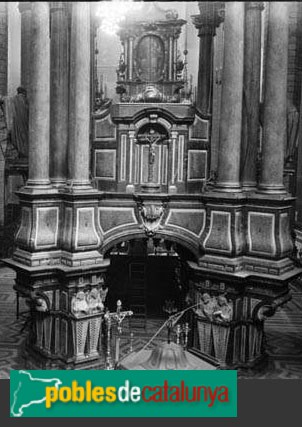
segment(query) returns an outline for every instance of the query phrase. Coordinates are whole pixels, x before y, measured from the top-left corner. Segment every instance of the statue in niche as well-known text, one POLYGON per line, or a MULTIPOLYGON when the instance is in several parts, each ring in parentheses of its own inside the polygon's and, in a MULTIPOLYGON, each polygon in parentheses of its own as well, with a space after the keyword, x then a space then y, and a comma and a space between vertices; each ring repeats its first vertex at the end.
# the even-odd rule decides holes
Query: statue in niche
POLYGON ((71 310, 73 314, 77 317, 79 317, 89 313, 89 307, 87 302, 85 293, 83 291, 79 291, 77 294, 72 297, 71 304, 71 310))
POLYGON ((119 61, 119 63, 117 71, 118 76, 118 80, 125 80, 125 74, 127 66, 124 59, 124 53, 121 53, 119 61))

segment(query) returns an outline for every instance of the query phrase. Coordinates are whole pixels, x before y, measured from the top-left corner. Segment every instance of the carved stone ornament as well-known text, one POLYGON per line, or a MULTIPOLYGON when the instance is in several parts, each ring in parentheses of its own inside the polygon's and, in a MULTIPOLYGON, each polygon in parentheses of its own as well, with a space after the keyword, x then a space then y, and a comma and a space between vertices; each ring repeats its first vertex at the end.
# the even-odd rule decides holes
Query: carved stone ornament
POLYGON ((256 316, 257 320, 262 321, 266 320, 268 317, 272 317, 275 313, 278 308, 282 306, 286 303, 291 299, 291 295, 287 293, 287 294, 284 295, 280 297, 269 303, 263 303, 262 305, 258 306, 258 310, 256 310, 256 316))
POLYGON ((36 305, 35 306, 36 311, 41 312, 45 312, 49 311, 48 305, 45 299, 41 297, 40 297, 35 300, 36 305))
POLYGON ((233 310, 232 303, 228 301, 224 295, 214 296, 211 297, 208 293, 198 293, 196 302, 198 305, 195 311, 200 317, 206 318, 212 321, 215 321, 219 323, 227 323, 231 321, 233 317, 233 310))
POLYGON ((161 227, 160 224, 165 211, 165 208, 163 204, 158 204, 154 203, 150 204, 145 204, 141 202, 137 205, 142 222, 142 226, 145 232, 148 237, 153 237, 159 229, 161 227))
POLYGON ((92 290, 87 292, 81 291, 77 292, 72 298, 71 303, 71 310, 75 317, 82 317, 88 315, 100 313, 104 312, 104 302, 107 295, 108 289, 102 289, 93 288, 92 290))

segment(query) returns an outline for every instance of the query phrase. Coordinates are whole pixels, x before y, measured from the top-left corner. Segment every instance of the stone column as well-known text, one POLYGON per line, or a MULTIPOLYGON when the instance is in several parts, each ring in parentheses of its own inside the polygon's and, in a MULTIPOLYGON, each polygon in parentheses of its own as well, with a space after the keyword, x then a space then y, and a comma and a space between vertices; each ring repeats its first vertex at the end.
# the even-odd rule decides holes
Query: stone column
POLYGON ((50 110, 50 177, 53 184, 57 186, 65 183, 67 172, 67 151, 68 129, 68 34, 68 20, 66 6, 66 2, 53 2, 50 4, 51 18, 51 29, 50 52, 51 63, 50 74, 51 95, 50 110))
POLYGON ((21 86, 25 88, 29 92, 29 88, 31 68, 31 17, 32 13, 31 6, 31 2, 19 2, 18 7, 21 14, 21 86))
POLYGON ((242 134, 241 157, 241 177, 242 185, 244 190, 255 190, 256 186, 256 177, 257 155, 259 132, 259 116, 260 94, 260 75, 261 53, 261 12, 263 9, 263 2, 245 2, 245 24, 244 47, 244 73, 243 94, 242 117, 242 134))
POLYGON ((49 26, 49 6, 48 2, 32 2, 32 15, 31 24, 32 28, 30 45, 31 51, 30 92, 29 115, 29 177, 27 183, 27 187, 46 186, 50 185, 49 174, 49 137, 50 75, 50 49, 49 26))
POLYGON ((89 177, 89 160, 90 156, 89 137, 90 111, 90 8, 89 3, 85 2, 73 2, 72 7, 71 38, 70 43, 70 78, 69 117, 68 172, 69 183, 73 189, 80 189, 91 188, 89 177))
POLYGON ((226 2, 225 7, 225 24, 224 61, 222 83, 221 116, 220 123, 220 137, 219 150, 217 190, 229 192, 241 191, 240 178, 240 156, 241 134, 242 100, 243 76, 244 12, 244 2, 226 2))
POLYGON ((271 2, 269 6, 268 29, 267 52, 267 58, 265 76, 264 113, 262 155, 261 177, 259 185, 259 192, 277 194, 286 192, 283 183, 284 155, 284 150, 286 138, 287 124, 287 78, 288 56, 288 5, 284 2, 271 2))
POLYGON ((213 38, 217 27, 221 21, 221 17, 219 15, 219 10, 220 2, 199 2, 200 15, 192 16, 193 23, 198 30, 198 35, 200 40, 199 49, 199 56, 198 79, 197 92, 196 107, 202 114, 207 115, 211 114, 212 104, 212 94, 213 72, 213 38))

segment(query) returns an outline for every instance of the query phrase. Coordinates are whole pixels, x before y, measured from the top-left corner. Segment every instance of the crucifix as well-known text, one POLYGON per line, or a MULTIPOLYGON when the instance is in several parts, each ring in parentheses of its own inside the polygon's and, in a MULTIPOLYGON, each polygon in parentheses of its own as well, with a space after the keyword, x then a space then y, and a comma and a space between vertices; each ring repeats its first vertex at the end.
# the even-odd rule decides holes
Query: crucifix
POLYGON ((109 312, 109 310, 105 313, 104 318, 106 322, 107 328, 107 343, 106 364, 105 369, 110 370, 114 369, 117 365, 119 360, 120 338, 122 331, 122 323, 125 318, 133 315, 133 311, 122 311, 122 303, 119 299, 117 302, 117 308, 116 312, 109 312), (117 325, 117 333, 115 345, 115 361, 114 366, 112 362, 110 342, 111 340, 111 331, 112 321, 115 321, 117 325))
POLYGON ((163 135, 157 132, 152 128, 150 130, 138 138, 139 142, 143 144, 146 143, 149 145, 148 166, 148 183, 153 183, 154 181, 154 175, 155 151, 155 147, 157 144, 165 139, 165 135, 163 135))

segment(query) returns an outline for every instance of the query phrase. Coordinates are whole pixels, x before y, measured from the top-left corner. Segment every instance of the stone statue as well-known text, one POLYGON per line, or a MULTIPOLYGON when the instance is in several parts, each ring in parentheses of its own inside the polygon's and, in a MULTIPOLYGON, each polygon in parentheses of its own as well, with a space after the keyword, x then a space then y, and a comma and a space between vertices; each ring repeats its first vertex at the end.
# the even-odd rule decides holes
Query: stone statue
POLYGON ((214 310, 213 315, 214 320, 218 322, 229 322, 232 320, 233 314, 233 309, 231 303, 228 302, 225 296, 221 295, 217 297, 217 304, 214 310))
POLYGON ((298 144, 299 126, 299 112, 295 106, 292 102, 288 101, 287 106, 287 143, 285 149, 285 161, 291 163, 293 162, 298 144))
POLYGON ((201 295, 199 294, 198 308, 196 310, 196 314, 197 314, 202 317, 209 318, 207 319, 212 320, 213 316, 213 313, 217 304, 216 302, 216 298, 215 297, 211 297, 208 293, 205 293, 201 295))
POLYGON ((19 87, 17 89, 17 94, 11 97, 5 97, 1 99, 1 103, 4 108, 5 115, 8 132, 9 133, 12 146, 16 149, 19 159, 28 159, 29 116, 29 108, 26 89, 19 87))
POLYGON ((88 299, 88 301, 89 311, 92 313, 96 313, 102 311, 103 311, 104 307, 100 293, 101 292, 97 289, 95 288, 91 290, 87 299, 88 299))
POLYGON ((108 292, 108 287, 106 288, 102 287, 99 292, 100 293, 100 297, 103 304, 104 303, 106 299, 108 292))
POLYGON ((85 293, 83 291, 79 291, 76 295, 72 297, 71 306, 71 310, 74 315, 78 317, 89 313, 89 307, 87 302, 85 293))

